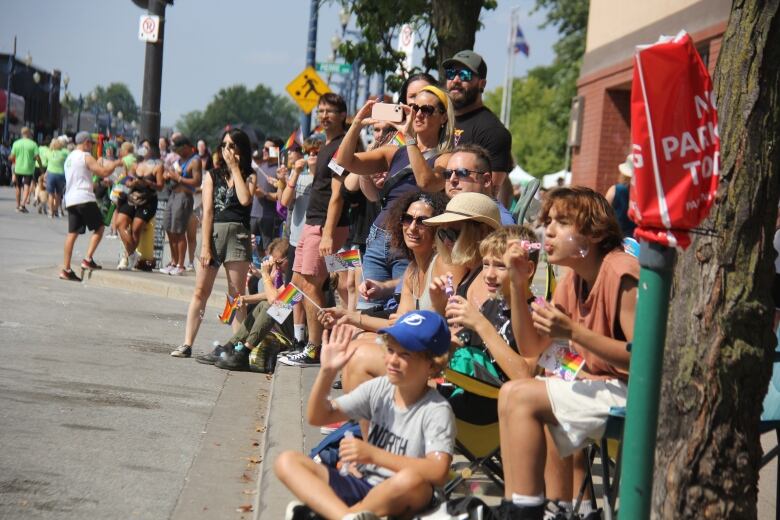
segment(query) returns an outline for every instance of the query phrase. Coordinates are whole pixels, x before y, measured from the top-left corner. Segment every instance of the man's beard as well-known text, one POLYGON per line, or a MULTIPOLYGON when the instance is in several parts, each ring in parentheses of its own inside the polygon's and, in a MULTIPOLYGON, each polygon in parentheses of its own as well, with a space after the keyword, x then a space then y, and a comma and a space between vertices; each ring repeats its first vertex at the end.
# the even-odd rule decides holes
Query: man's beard
POLYGON ((479 95, 479 87, 476 86, 472 87, 465 87, 461 86, 462 97, 458 98, 453 98, 453 105, 455 109, 461 109, 470 106, 476 102, 479 95))

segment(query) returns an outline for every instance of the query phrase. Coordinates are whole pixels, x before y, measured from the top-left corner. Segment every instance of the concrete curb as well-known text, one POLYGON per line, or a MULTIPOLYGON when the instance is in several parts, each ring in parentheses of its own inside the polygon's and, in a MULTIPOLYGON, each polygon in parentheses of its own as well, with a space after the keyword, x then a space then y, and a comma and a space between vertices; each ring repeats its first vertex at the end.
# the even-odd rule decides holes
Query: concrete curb
POLYGON ((303 419, 303 400, 302 369, 281 364, 277 364, 269 394, 262 466, 257 486, 257 493, 254 506, 254 520, 284 518, 286 506, 295 497, 276 477, 273 470, 273 464, 279 454, 283 451, 291 449, 304 450, 303 419))
MULTIPOLYGON (((106 269, 84 272, 86 277, 81 283, 101 287, 124 290, 187 302, 191 299, 194 290, 195 280, 194 276, 172 277, 163 274, 138 271, 119 271, 106 269)), ((227 291, 227 283, 223 272, 219 271, 223 276, 218 276, 208 301, 207 305, 214 308, 222 308, 225 302, 224 295, 227 291)), ((57 278, 61 268, 54 266, 29 268, 27 272, 48 278, 57 278)), ((73 269, 81 276, 80 269, 73 269)))

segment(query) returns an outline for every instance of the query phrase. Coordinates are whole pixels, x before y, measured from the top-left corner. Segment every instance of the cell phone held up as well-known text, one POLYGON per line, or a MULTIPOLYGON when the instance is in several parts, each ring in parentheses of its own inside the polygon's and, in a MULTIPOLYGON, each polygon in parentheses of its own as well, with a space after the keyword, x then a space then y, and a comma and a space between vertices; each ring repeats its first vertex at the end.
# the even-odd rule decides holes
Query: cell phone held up
POLYGON ((380 103, 375 103, 372 108, 371 118, 376 120, 397 123, 403 122, 404 117, 404 112, 400 104, 380 103))

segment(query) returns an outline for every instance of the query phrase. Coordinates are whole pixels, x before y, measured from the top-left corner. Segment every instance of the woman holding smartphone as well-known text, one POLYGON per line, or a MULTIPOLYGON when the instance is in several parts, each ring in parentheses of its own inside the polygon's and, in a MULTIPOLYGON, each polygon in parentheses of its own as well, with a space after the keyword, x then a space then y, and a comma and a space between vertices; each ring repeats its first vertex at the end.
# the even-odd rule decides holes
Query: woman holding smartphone
MULTIPOLYGON (((381 210, 374 223, 368 236, 363 264, 365 282, 361 288, 361 296, 379 305, 390 297, 408 265, 408 260, 391 252, 389 226, 395 223, 387 222, 388 209, 392 202, 417 189, 430 193, 443 191, 445 180, 441 172, 445 169, 451 147, 454 128, 454 111, 448 94, 434 84, 427 84, 416 90, 415 82, 410 82, 407 92, 415 91, 414 101, 407 105, 399 105, 405 119, 399 123, 390 123, 398 132, 402 146, 387 145, 365 152, 355 152, 362 128, 378 121, 370 116, 377 102, 369 101, 358 111, 339 149, 338 163, 351 172, 365 177, 379 172, 388 171, 387 178, 381 190, 372 194, 364 189, 367 198, 381 201, 381 210)), ((390 116, 398 112, 393 109, 387 111, 390 116)))
MULTIPOLYGON (((175 357, 191 358, 192 349, 219 267, 224 264, 227 277, 229 295, 244 295, 252 251, 249 227, 252 199, 255 187, 255 178, 251 165, 251 146, 248 136, 240 129, 230 129, 223 134, 220 147, 224 165, 207 172, 203 177, 202 190, 203 207, 201 257, 196 264, 196 286, 188 309, 184 343, 170 353, 175 357)), ((246 309, 240 305, 233 323, 234 332, 238 329, 246 314, 246 309)))

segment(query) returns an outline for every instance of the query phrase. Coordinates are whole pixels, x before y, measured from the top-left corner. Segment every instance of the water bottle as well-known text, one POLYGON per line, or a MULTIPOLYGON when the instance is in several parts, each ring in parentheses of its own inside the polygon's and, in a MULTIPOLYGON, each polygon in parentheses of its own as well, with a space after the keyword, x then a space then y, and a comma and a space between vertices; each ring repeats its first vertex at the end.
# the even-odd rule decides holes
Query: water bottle
MULTIPOLYGON (((351 463, 346 462, 342 462, 342 463, 339 469, 339 474, 342 476, 346 476, 350 474, 351 463)), ((350 439, 354 438, 353 432, 351 430, 347 430, 344 435, 344 439, 350 439)))

